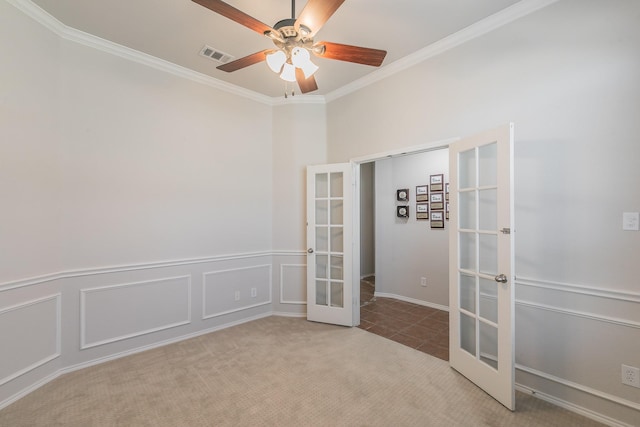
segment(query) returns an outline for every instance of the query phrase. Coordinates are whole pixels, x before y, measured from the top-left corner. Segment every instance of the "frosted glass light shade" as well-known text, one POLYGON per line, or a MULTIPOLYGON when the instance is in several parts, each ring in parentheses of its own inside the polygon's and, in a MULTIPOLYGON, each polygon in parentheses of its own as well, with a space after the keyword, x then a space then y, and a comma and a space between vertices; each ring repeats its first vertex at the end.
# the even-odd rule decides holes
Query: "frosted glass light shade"
POLYGON ((299 68, 301 68, 304 74, 305 78, 308 78, 312 76, 319 68, 318 66, 313 63, 309 60, 306 64, 299 68))
POLYGON ((291 60, 293 65, 299 68, 303 68, 303 65, 310 61, 310 55, 308 50, 300 47, 294 47, 291 52, 291 60))
POLYGON ((286 60, 286 55, 283 51, 279 50, 266 56, 266 60, 267 64, 272 71, 276 73, 280 72, 286 60))
POLYGON ((281 75, 280 73, 280 78, 286 81, 290 82, 294 82, 296 81, 295 72, 295 68, 292 64, 286 63, 285 62, 281 75))

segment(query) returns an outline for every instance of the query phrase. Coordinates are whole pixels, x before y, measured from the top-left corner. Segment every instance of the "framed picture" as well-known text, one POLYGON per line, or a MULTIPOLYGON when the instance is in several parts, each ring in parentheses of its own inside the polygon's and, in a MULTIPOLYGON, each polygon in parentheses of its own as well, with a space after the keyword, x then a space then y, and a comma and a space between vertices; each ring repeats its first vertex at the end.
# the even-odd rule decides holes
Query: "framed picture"
POLYGON ((418 185, 420 186, 416 186, 416 201, 428 201, 428 185, 418 185))
POLYGON ((409 201, 409 190, 407 189, 398 189, 397 192, 397 198, 396 196, 397 201, 409 201))
POLYGON ((429 219, 429 204, 427 203, 417 203, 416 206, 416 219, 427 220, 429 219))
POLYGON ((444 175, 442 174, 438 174, 434 175, 430 175, 430 182, 431 190, 432 192, 437 191, 443 191, 444 187, 444 175))
POLYGON ((446 183, 445 186, 445 197, 448 202, 449 199, 449 183, 446 183))
POLYGON ((409 206, 397 206, 397 212, 396 210, 397 217, 402 218, 409 218, 409 206))
POLYGON ((445 210, 446 217, 446 220, 449 220, 449 203, 447 200, 445 210))
POLYGON ((444 209, 444 194, 440 192, 438 193, 431 193, 430 198, 431 210, 440 210, 444 209))
POLYGON ((430 220, 431 224, 431 228, 444 228, 444 212, 433 212, 432 210, 430 220))

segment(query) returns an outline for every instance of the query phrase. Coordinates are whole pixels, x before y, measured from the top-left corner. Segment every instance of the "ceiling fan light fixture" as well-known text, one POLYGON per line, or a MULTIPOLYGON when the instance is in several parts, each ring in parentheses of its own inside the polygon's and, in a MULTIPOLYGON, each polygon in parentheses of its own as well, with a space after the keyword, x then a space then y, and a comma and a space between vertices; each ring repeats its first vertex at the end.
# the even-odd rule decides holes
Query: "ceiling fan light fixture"
POLYGON ((296 81, 295 72, 295 68, 292 64, 288 63, 285 63, 281 75, 280 73, 280 78, 283 80, 290 82, 294 82, 296 81))
POLYGON ((286 61, 286 54, 282 50, 278 50, 266 56, 266 60, 267 64, 272 71, 276 73, 280 73, 286 61))

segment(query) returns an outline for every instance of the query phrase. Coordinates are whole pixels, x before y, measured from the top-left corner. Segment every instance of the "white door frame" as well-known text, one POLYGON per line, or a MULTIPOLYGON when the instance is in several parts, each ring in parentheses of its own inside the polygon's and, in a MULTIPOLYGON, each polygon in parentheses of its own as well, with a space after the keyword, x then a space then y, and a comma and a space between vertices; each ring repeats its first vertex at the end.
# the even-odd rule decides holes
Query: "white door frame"
POLYGON ((352 265, 352 269, 354 304, 353 314, 354 326, 360 325, 360 217, 360 164, 390 158, 416 154, 443 149, 448 149, 450 144, 460 140, 460 137, 454 137, 429 143, 363 156, 350 159, 350 162, 354 165, 353 169, 354 179, 355 183, 353 193, 354 200, 353 205, 353 225, 352 244, 353 250, 352 265))

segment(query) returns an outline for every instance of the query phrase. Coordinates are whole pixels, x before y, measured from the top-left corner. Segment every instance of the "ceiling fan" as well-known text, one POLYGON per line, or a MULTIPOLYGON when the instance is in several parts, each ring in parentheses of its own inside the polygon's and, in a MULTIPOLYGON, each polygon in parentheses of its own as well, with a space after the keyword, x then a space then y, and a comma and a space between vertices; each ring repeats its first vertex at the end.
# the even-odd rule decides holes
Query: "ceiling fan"
POLYGON ((295 15, 295 0, 292 0, 292 18, 278 21, 272 28, 221 0, 191 0, 196 3, 270 38, 277 49, 266 49, 216 67, 223 71, 232 72, 263 61, 284 80, 292 82, 297 81, 302 94, 318 90, 314 74, 318 67, 310 61, 310 53, 322 58, 332 59, 373 66, 381 66, 387 51, 323 41, 314 42, 314 36, 345 0, 309 0, 296 20, 295 15))

